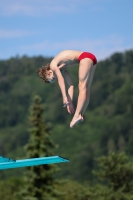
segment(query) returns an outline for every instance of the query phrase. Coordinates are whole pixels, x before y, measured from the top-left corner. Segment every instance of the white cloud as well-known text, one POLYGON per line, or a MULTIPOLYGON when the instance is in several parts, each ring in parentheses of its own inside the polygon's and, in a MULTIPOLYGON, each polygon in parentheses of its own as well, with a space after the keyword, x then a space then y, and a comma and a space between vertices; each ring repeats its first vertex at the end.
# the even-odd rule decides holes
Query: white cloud
POLYGON ((13 46, 9 46, 9 48, 7 49, 2 49, 4 50, 0 52, 0 59, 7 59, 11 57, 12 56, 13 57, 17 55, 21 56, 25 55, 30 56, 37 56, 41 55, 44 56, 50 56, 50 57, 54 56, 64 49, 74 49, 84 51, 89 51, 95 54, 98 60, 98 61, 103 60, 110 56, 112 54, 116 52, 123 52, 127 50, 133 49, 133 46, 127 42, 125 46, 125 39, 121 37, 115 36, 113 35, 106 38, 91 40, 87 39, 83 41, 79 40, 78 41, 74 40, 72 40, 61 42, 57 42, 53 43, 50 41, 42 41, 41 43, 37 43, 30 45, 23 45, 19 46, 17 45, 13 46))
POLYGON ((21 37, 34 34, 36 33, 32 31, 28 31, 14 30, 4 30, 0 29, 0 38, 10 38, 17 37, 21 37))
POLYGON ((89 39, 84 40, 80 41, 82 40, 75 41, 77 40, 71 40, 63 42, 58 42, 52 43, 49 41, 42 41, 41 43, 37 43, 30 46, 24 45, 20 47, 20 52, 26 52, 28 51, 33 53, 33 55, 37 55, 41 54, 45 56, 53 56, 65 49, 75 49, 83 51, 89 51, 93 53, 97 56, 98 60, 104 59, 111 55, 112 53, 120 51, 124 51, 124 50, 132 47, 129 45, 125 46, 124 43, 124 38, 119 36, 113 35, 110 36, 105 38, 93 40, 89 39))
POLYGON ((20 1, 16 0, 8 1, 10 0, 5 0, 1 2, 0 3, 0 11, 1 15, 8 15, 6 16, 15 15, 28 15, 35 16, 50 15, 54 13, 66 13, 75 12, 78 6, 76 2, 76 0, 73 0, 73 2, 70 0, 65 1, 59 0, 50 0, 46 1, 42 0, 26 0, 20 1))
MULTIPOLYGON (((93 3, 92 0, 70 0, 65 1, 61 0, 25 0, 21 1, 15 0, 3 0, 5 1, 0 1, 0 15, 8 16, 17 15, 25 15, 34 16, 51 15, 57 13, 73 13, 78 11, 83 8, 81 7, 84 6, 88 6, 88 9, 92 9, 97 11, 103 9, 103 8, 100 4, 100 7, 96 4, 101 2, 102 3, 107 0, 104 0, 93 0, 93 3)), ((110 0, 108 0, 108 1, 112 1, 110 0)))

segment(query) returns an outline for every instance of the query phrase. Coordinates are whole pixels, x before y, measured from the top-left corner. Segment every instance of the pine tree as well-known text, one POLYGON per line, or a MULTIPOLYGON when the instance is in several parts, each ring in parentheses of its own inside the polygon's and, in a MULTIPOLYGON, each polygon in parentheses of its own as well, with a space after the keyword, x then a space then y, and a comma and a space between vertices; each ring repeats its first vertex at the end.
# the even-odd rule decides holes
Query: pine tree
MULTIPOLYGON (((133 163, 129 161, 127 156, 124 152, 122 153, 118 153, 112 152, 114 153, 110 153, 109 156, 104 156, 102 157, 97 159, 100 168, 98 171, 94 171, 94 174, 98 176, 99 179, 103 180, 107 187, 106 188, 103 192, 101 189, 101 196, 106 197, 102 199, 111 200, 133 200, 133 163)), ((99 193, 98 196, 100 196, 99 193)))
MULTIPOLYGON (((54 200, 59 199, 60 193, 54 187, 54 186, 57 181, 53 178, 53 174, 59 170, 55 164, 53 165, 46 165, 27 167, 27 169, 25 179, 25 184, 23 190, 20 194, 20 195, 19 199, 28 200, 54 200)), ((41 99, 39 96, 35 96, 35 97, 30 109, 30 121, 31 127, 29 130, 30 135, 29 142, 25 147, 28 159, 29 158, 36 158, 40 157, 51 156, 53 155, 52 150, 55 146, 50 138, 50 127, 44 124, 43 113, 43 107, 41 104, 41 99)))

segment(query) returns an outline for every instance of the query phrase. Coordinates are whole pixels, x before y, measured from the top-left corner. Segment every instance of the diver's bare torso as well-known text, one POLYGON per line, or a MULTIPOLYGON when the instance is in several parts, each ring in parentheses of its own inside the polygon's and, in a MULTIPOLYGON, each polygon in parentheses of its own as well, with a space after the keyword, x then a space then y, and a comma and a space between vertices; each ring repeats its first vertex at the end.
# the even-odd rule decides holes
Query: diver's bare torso
POLYGON ((79 63, 78 58, 82 52, 82 51, 69 50, 65 50, 61 52, 56 56, 54 58, 51 62, 50 65, 52 65, 50 66, 55 65, 61 69, 65 69, 71 66, 71 65, 75 65, 75 64, 79 63))

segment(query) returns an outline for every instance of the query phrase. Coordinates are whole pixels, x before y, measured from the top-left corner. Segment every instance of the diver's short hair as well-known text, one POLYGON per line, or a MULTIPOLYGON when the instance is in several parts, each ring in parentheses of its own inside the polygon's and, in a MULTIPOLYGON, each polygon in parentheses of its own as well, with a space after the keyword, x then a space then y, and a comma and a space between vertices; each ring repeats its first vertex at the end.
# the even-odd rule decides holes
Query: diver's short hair
POLYGON ((49 83, 47 76, 47 73, 50 69, 50 64, 49 63, 45 66, 43 66, 37 70, 37 72, 42 80, 43 82, 48 83, 49 83))

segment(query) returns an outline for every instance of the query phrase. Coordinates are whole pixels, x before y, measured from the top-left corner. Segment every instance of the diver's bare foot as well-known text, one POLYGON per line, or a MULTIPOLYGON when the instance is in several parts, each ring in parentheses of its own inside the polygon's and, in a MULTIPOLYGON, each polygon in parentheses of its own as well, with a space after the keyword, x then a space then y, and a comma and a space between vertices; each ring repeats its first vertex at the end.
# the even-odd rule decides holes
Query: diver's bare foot
POLYGON ((70 128, 72 128, 77 124, 81 122, 83 122, 83 117, 80 115, 76 116, 74 116, 70 124, 70 128))

